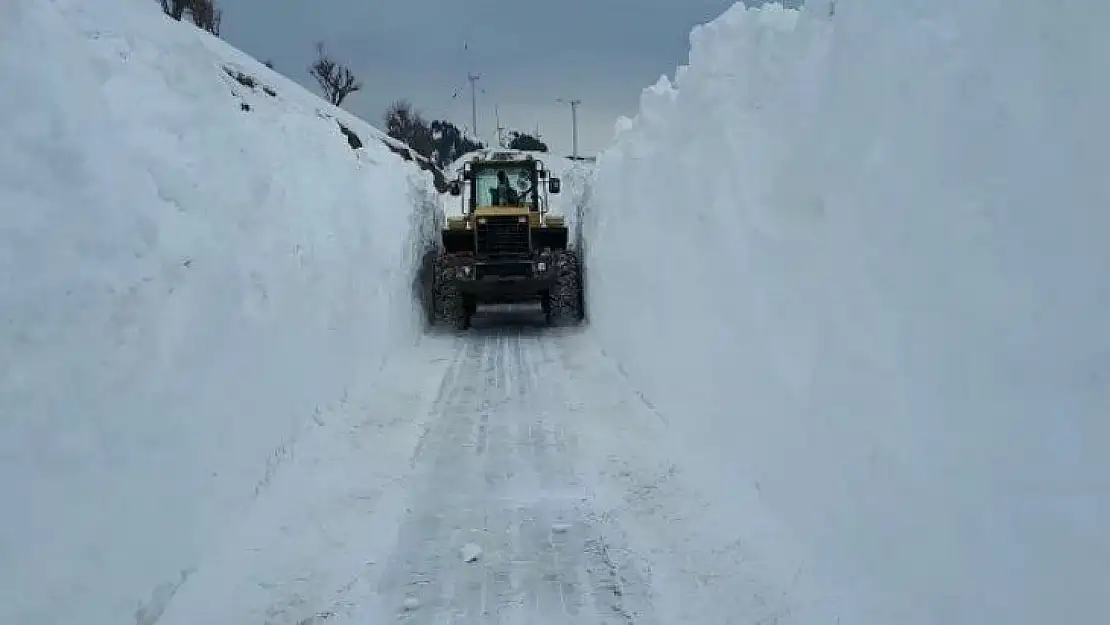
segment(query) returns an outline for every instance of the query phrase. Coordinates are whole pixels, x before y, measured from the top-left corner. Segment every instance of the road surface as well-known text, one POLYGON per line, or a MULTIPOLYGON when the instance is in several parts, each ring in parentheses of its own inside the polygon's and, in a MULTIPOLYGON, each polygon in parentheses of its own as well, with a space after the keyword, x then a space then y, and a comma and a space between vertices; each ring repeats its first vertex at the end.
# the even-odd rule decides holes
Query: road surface
POLYGON ((580 427, 593 422, 600 432, 611 426, 595 422, 600 419, 656 419, 640 405, 609 406, 591 412, 572 387, 579 366, 567 348, 568 338, 525 327, 484 329, 480 326, 464 340, 457 342, 455 358, 443 378, 432 412, 433 419, 413 454, 417 469, 407 515, 381 580, 384 611, 379 622, 428 623, 588 623, 621 625, 654 623, 649 580, 637 564, 644 561, 620 542, 620 527, 608 527, 603 510, 595 506, 594 468, 583 463, 580 427))
POLYGON ((508 319, 481 320, 465 335, 433 335, 404 359, 385 364, 371 393, 319 418, 320 427, 283 448, 277 468, 269 468, 256 500, 198 566, 163 584, 142 611, 141 625, 216 622, 274 625, 364 624, 649 625, 785 622, 784 591, 761 582, 757 552, 738 538, 752 522, 727 516, 755 492, 740 484, 725 507, 702 497, 689 467, 696 454, 684 453, 662 416, 583 329, 548 329, 508 319))

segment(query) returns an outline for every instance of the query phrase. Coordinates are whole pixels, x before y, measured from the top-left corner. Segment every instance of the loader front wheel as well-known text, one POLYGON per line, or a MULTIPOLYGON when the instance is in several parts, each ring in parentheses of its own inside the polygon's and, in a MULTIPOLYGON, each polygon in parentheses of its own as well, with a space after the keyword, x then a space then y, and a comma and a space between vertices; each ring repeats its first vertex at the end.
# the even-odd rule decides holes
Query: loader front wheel
POLYGON ((557 252, 553 260, 553 267, 557 273, 555 283, 545 297, 544 308, 549 325, 575 325, 583 320, 581 266, 577 253, 568 249, 557 252))
POLYGON ((460 259, 453 255, 447 254, 437 257, 433 263, 433 273, 434 277, 432 299, 433 325, 446 327, 453 330, 466 330, 469 326, 469 312, 467 304, 463 296, 459 291, 456 284, 456 268, 460 263, 460 259))

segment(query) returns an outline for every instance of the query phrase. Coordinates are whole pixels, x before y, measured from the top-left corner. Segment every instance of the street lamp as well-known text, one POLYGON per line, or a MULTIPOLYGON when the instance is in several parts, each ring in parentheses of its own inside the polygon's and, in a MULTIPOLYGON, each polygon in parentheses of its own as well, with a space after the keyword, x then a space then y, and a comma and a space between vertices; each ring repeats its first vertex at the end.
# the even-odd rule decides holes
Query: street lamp
POLYGON ((573 157, 576 161, 578 157, 578 141, 577 118, 577 107, 581 104, 581 100, 577 99, 572 99, 568 100, 561 98, 557 98, 558 102, 570 105, 572 114, 572 149, 573 157))

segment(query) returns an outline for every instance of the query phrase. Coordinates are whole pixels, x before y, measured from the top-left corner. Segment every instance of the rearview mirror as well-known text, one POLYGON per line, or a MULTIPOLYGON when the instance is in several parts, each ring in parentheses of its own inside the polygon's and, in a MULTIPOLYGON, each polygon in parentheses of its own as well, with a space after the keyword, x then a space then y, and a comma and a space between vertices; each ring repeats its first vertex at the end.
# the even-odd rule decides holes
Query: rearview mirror
POLYGON ((449 183, 449 193, 453 196, 457 196, 461 195, 461 188, 458 180, 454 180, 449 183))
POLYGON ((550 193, 555 194, 559 194, 561 189, 561 181, 558 177, 553 177, 549 179, 549 189, 550 193))

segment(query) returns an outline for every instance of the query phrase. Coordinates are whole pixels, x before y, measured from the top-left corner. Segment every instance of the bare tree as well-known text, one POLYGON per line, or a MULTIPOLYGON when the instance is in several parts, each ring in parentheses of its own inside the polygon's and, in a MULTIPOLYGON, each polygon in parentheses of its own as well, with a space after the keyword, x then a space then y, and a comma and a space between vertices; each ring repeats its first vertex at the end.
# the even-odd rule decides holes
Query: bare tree
POLYGON ((189 12, 195 25, 207 31, 216 36, 219 36, 219 31, 222 18, 222 11, 215 6, 214 0, 190 0, 189 12))
POLYGON ((393 102, 389 107, 383 117, 387 135, 403 142, 420 155, 433 160, 438 159, 435 133, 432 124, 419 112, 415 110, 411 102, 406 99, 401 99, 393 102))
POLYGON ((183 18, 185 12, 189 7, 192 1, 193 0, 160 0, 161 6, 165 14, 179 21, 183 18))
POLYGON ((334 60, 326 52, 321 41, 317 46, 317 59, 309 68, 309 72, 317 81, 329 101, 334 105, 339 106, 346 97, 352 93, 361 90, 362 85, 354 76, 350 69, 334 60))
POLYGON ((192 22, 197 26, 213 34, 218 36, 223 12, 215 6, 215 0, 159 0, 163 12, 174 20, 181 21, 187 12, 190 15, 192 22))

